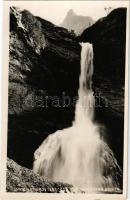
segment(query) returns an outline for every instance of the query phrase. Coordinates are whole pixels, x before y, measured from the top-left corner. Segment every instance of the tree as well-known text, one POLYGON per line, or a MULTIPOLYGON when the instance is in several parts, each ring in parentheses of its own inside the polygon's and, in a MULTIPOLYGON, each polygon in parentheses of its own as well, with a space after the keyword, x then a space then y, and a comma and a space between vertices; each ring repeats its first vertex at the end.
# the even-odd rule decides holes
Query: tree
POLYGON ((112 10, 112 7, 105 7, 104 9, 106 13, 107 16, 112 10))

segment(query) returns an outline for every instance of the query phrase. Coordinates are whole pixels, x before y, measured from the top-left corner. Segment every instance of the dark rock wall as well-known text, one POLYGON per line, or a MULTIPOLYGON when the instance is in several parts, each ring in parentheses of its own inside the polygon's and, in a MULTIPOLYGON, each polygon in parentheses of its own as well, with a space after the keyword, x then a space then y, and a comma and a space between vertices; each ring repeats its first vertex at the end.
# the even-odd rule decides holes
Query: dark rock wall
POLYGON ((74 115, 74 106, 72 105, 65 109, 62 105, 62 95, 72 97, 77 95, 79 74, 80 70, 80 46, 75 40, 74 35, 69 33, 66 29, 55 26, 51 23, 38 17, 35 17, 27 11, 20 12, 17 8, 10 8, 10 52, 9 75, 9 117, 8 128, 9 132, 8 137, 8 156, 20 164, 28 167, 32 167, 33 153, 42 141, 51 133, 59 129, 61 129, 71 125, 74 115), (60 100, 60 107, 56 100, 57 96, 60 100), (52 97, 56 101, 52 106, 52 97), (49 98, 46 100, 46 95, 49 98))
POLYGON ((126 30, 126 8, 120 8, 113 10, 108 16, 99 20, 92 26, 84 31, 80 38, 81 41, 87 41, 93 43, 94 51, 94 58, 95 74, 97 74, 112 81, 116 84, 120 84, 124 85, 125 67, 124 68, 125 60, 125 50, 126 30))
POLYGON ((103 18, 99 20, 93 25, 84 31, 82 35, 78 38, 80 42, 89 42, 93 44, 94 52, 94 68, 93 85, 95 92, 96 96, 101 96, 101 104, 104 106, 96 106, 96 120, 101 123, 105 124, 106 130, 106 137, 109 144, 113 150, 119 163, 122 168, 123 166, 123 142, 124 120, 124 92, 125 70, 125 55, 126 33, 126 8, 119 8, 112 11, 108 16, 103 18))

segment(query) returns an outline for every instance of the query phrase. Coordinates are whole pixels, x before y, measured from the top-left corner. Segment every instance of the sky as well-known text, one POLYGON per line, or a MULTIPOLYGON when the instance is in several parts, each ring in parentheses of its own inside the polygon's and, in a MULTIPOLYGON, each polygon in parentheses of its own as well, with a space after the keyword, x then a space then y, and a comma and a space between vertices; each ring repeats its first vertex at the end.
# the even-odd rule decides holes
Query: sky
POLYGON ((30 11, 33 14, 40 17, 50 21, 55 24, 58 25, 62 22, 65 17, 68 10, 73 9, 74 11, 77 15, 88 16, 92 17, 95 21, 100 18, 106 16, 106 11, 103 9, 106 7, 112 7, 113 9, 119 7, 126 7, 127 3, 128 5, 127 1, 121 0, 123 1, 94 1, 90 0, 92 1, 21 1, 23 2, 17 1, 13 2, 13 5, 17 6, 22 9, 26 9, 30 11))

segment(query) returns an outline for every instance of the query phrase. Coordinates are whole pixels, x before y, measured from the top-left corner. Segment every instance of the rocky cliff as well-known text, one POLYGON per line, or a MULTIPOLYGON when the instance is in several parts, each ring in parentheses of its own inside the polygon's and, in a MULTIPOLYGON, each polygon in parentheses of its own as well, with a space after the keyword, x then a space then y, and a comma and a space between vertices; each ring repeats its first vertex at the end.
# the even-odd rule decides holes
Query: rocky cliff
POLYGON ((7 181, 6 190, 8 192, 31 192, 36 193, 34 192, 43 193, 83 193, 82 191, 77 188, 65 183, 55 182, 51 182, 41 177, 33 172, 33 171, 19 165, 12 160, 10 159, 8 159, 7 166, 7 172, 6 183, 7 181))
POLYGON ((125 55, 126 33, 126 8, 119 8, 114 10, 107 16, 99 20, 94 24, 83 32, 81 36, 78 38, 80 42, 89 42, 93 44, 94 52, 94 68, 93 85, 96 95, 101 97, 101 104, 106 105, 103 107, 97 107, 96 110, 97 119, 105 124, 107 133, 106 134, 107 139, 115 153, 121 166, 123 165, 122 155, 123 149, 123 142, 124 120, 124 92, 125 70, 125 55))
POLYGON ((14 160, 19 164, 26 167, 31 168, 33 160, 33 154, 36 149, 47 136, 57 130, 62 129, 71 125, 74 117, 74 105, 67 106, 63 106, 63 95, 68 105, 68 96, 72 98, 77 95, 80 69, 80 46, 78 42, 86 41, 93 43, 94 51, 94 66, 93 87, 96 95, 100 98, 100 102, 96 108, 96 113, 95 120, 100 123, 106 125, 106 136, 109 144, 115 153, 119 163, 122 167, 123 137, 123 129, 124 123, 123 119, 124 111, 124 83, 125 61, 125 35, 126 9, 123 8, 114 10, 106 17, 98 21, 93 25, 84 31, 80 37, 76 38, 74 34, 70 33, 64 28, 58 27, 43 19, 34 16, 27 11, 20 11, 15 8, 11 8, 10 13, 10 52, 9 75, 9 96, 8 151, 8 156, 14 160))
POLYGON ((125 60, 125 47, 126 27, 126 8, 120 8, 113 10, 108 16, 99 20, 93 25, 84 31, 80 37, 81 41, 93 43, 94 51, 94 59, 95 73, 114 82, 120 84, 124 85, 124 81, 125 67, 124 68, 125 60))
POLYGON ((8 156, 16 161, 20 164, 28 167, 32 166, 33 153, 39 145, 50 133, 68 126, 72 123, 74 112, 74 106, 64 107, 63 105, 63 98, 67 98, 66 96, 72 97, 77 95, 78 83, 80 68, 80 45, 75 40, 75 36, 67 31, 66 29, 58 27, 47 21, 38 17, 33 16, 32 14, 25 10, 21 11, 15 8, 10 8, 10 52, 9 75, 9 120, 8 127, 9 131, 8 138, 8 156))

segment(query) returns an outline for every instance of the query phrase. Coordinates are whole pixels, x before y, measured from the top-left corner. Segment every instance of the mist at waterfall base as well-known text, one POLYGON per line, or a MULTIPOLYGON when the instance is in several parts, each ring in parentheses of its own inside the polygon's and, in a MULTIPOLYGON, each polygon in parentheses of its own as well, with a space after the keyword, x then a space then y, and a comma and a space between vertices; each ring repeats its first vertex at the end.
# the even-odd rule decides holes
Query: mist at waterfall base
POLYGON ((86 43, 81 43, 82 48, 81 53, 81 72, 79 80, 79 87, 78 94, 79 98, 76 104, 75 113, 75 119, 72 126, 63 130, 59 130, 52 134, 46 139, 34 153, 34 161, 33 168, 34 172, 39 174, 49 180, 53 181, 64 182, 69 183, 78 187, 86 189, 93 188, 93 192, 97 188, 101 188, 105 191, 107 188, 120 190, 119 177, 121 174, 120 168, 112 151, 104 140, 100 134, 100 126, 94 122, 94 109, 95 99, 93 93, 92 86, 93 64, 93 49, 92 44, 86 43))

